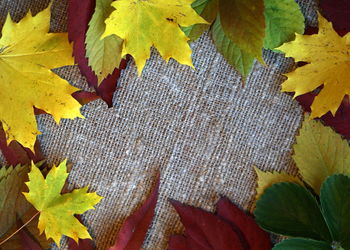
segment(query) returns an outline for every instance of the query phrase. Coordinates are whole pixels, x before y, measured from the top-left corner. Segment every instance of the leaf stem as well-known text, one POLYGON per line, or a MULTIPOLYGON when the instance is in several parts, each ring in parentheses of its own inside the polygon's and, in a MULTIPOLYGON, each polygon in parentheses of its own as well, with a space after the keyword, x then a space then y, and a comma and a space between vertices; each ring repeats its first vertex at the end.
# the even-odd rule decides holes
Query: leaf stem
POLYGON ((0 246, 7 242, 10 239, 16 234, 30 223, 34 218, 40 214, 39 210, 35 215, 34 215, 25 223, 19 228, 4 240, 0 242, 0 246))

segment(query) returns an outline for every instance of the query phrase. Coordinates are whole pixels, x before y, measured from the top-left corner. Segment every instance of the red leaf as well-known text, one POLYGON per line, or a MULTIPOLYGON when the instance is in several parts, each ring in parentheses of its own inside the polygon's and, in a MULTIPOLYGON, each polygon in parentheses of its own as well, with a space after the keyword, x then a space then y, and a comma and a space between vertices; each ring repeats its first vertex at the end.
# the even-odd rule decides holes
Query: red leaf
POLYGON ((35 153, 34 153, 29 149, 24 147, 16 141, 12 141, 8 144, 7 145, 6 135, 1 125, 0 130, 0 149, 9 165, 16 166, 17 164, 26 165, 30 164, 32 160, 33 161, 36 162, 40 161, 44 159, 38 139, 35 143, 34 148, 35 153))
POLYGON ((258 226, 253 218, 249 216, 232 203, 226 198, 221 198, 217 204, 217 211, 218 215, 230 222, 232 224, 233 228, 237 227, 235 231, 241 233, 245 240, 243 240, 249 244, 248 249, 253 250, 271 250, 271 244, 269 235, 258 226))
POLYGON ((321 11, 324 17, 329 21, 333 23, 333 28, 337 31, 339 35, 343 36, 344 35, 350 31, 350 1, 348 0, 321 0, 320 5, 321 11))
POLYGON ((86 77, 89 85, 95 89, 97 94, 111 107, 112 105, 113 93, 115 92, 117 84, 117 79, 119 78, 121 70, 126 67, 126 60, 122 60, 119 69, 115 69, 112 75, 108 76, 98 87, 98 81, 96 76, 92 70, 88 65, 88 59, 86 58, 85 39, 86 33, 88 28, 88 24, 91 18, 94 11, 95 5, 95 0, 68 0, 68 33, 70 41, 74 41, 73 48, 73 52, 75 59, 75 61, 78 65, 82 74, 86 77))
MULTIPOLYGON (((347 139, 350 139, 350 107, 349 98, 346 96, 343 100, 334 117, 330 112, 329 112, 321 117, 320 119, 325 123, 325 125, 332 127, 335 131, 342 135, 347 139)), ((303 95, 296 98, 296 99, 303 107, 305 111, 310 112, 311 112, 311 105, 314 99, 317 95, 316 93, 308 93, 303 95)))
POLYGON ((84 91, 79 91, 72 94, 72 96, 82 105, 84 105, 99 98, 99 96, 95 93, 84 91))
MULTIPOLYGON (((185 232, 186 240, 188 248, 192 249, 189 244, 189 240, 194 241, 197 245, 202 247, 197 249, 209 249, 232 250, 232 249, 239 250, 244 250, 245 248, 243 244, 242 245, 242 240, 229 223, 228 223, 223 219, 216 215, 203 210, 202 209, 184 205, 179 202, 175 201, 170 201, 180 216, 181 221, 185 228, 185 232)), ((169 244, 169 250, 177 250, 176 246, 169 244)), ((170 242, 172 243, 176 242, 179 246, 179 238, 175 239, 170 242)))
POLYGON ((157 182, 157 183, 150 195, 140 208, 127 218, 121 228, 120 232, 118 233, 115 245, 108 250, 134 250, 141 249, 143 243, 147 232, 150 225, 152 221, 158 197, 159 183, 160 183, 159 176, 157 182))
POLYGON ((42 250, 41 246, 34 240, 28 234, 25 229, 23 229, 18 232, 21 242, 23 249, 24 250, 42 250))
POLYGON ((78 243, 76 243, 73 239, 69 238, 68 241, 68 249, 71 250, 92 250, 94 249, 92 240, 90 239, 79 239, 78 243))

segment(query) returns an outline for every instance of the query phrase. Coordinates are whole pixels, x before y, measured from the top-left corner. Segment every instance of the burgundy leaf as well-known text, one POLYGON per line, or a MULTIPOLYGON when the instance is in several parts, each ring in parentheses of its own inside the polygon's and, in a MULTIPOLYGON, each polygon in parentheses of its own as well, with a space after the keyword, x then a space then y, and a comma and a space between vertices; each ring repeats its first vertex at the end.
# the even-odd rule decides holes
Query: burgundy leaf
POLYGON ((85 55, 86 55, 85 40, 86 33, 88 29, 88 24, 91 18, 94 11, 95 5, 95 0, 68 0, 68 34, 70 41, 74 42, 73 47, 73 52, 75 59, 75 61, 78 65, 81 72, 86 78, 89 85, 95 89, 97 94, 111 107, 112 105, 113 93, 115 92, 117 85, 117 80, 120 75, 120 71, 126 67, 126 60, 122 60, 119 69, 115 69, 113 73, 109 76, 98 86, 98 82, 97 77, 92 70, 88 65, 88 60, 85 55))
POLYGON ((76 243, 73 239, 69 238, 68 238, 68 249, 71 250, 92 250, 94 249, 92 240, 90 239, 79 239, 78 243, 76 243))
POLYGON ((42 250, 41 246, 33 239, 31 237, 24 228, 18 232, 23 249, 24 250, 42 250))
POLYGON ((79 91, 72 94, 72 96, 82 105, 84 105, 99 98, 99 96, 95 93, 84 91, 79 91))
POLYGON ((246 214, 235 205, 229 201, 230 200, 224 197, 219 200, 217 204, 217 214, 231 223, 237 234, 244 238, 244 242, 248 243, 247 249, 254 250, 271 250, 271 244, 269 235, 258 226, 255 221, 252 217, 246 214))
POLYGON ((320 5, 321 11, 324 17, 329 21, 333 23, 333 28, 337 31, 339 35, 343 36, 344 35, 350 31, 350 1, 348 0, 321 0, 320 5))
MULTIPOLYGON (((232 249, 239 250, 244 250, 245 248, 242 244, 239 236, 229 223, 228 223, 223 219, 216 215, 195 207, 184 205, 177 201, 170 201, 180 216, 181 221, 185 228, 185 234, 186 238, 182 238, 189 242, 190 238, 197 245, 202 247, 197 249, 209 249, 232 250, 232 249)), ((174 250, 176 249, 175 245, 169 245, 169 250, 174 250)), ((179 238, 175 241, 171 241, 179 244, 179 238)), ((188 243, 187 243, 189 248, 192 249, 188 243)))
POLYGON ((140 208, 136 210, 133 214, 128 217, 122 226, 120 231, 117 236, 115 245, 108 250, 134 250, 141 249, 143 243, 147 232, 150 225, 152 221, 158 197, 159 185, 160 181, 158 176, 158 179, 156 185, 150 195, 140 208))
POLYGON ((32 162, 30 161, 38 162, 44 159, 39 142, 37 139, 34 146, 34 150, 36 152, 34 153, 29 149, 24 147, 16 141, 12 141, 8 144, 7 145, 6 135, 1 125, 0 132, 0 149, 6 160, 9 165, 16 166, 17 164, 26 165, 30 164, 32 162))
MULTIPOLYGON (((330 112, 329 112, 321 117, 320 119, 325 123, 325 125, 332 127, 335 131, 342 135, 347 139, 350 139, 350 107, 349 98, 346 96, 343 100, 334 117, 330 112)), ((311 112, 311 105, 314 99, 317 95, 316 93, 308 93, 297 97, 296 99, 303 107, 306 112, 311 112)))

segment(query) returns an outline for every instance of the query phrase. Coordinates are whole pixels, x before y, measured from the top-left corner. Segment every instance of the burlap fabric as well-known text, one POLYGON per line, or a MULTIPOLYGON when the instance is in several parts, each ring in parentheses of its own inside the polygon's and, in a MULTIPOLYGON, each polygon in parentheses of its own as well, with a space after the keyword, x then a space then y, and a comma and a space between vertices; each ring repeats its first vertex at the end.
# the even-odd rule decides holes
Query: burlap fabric
MULTIPOLYGON (((142 77, 138 77, 134 63, 130 62, 118 81, 122 89, 114 95, 114 107, 109 109, 102 101, 96 101, 83 107, 82 112, 87 119, 63 120, 58 127, 49 115, 38 115, 39 130, 43 133, 39 138, 49 163, 58 163, 67 157, 73 165, 69 180, 70 188, 88 185, 105 198, 94 210, 87 212, 83 218, 99 249, 105 249, 112 244, 123 220, 143 202, 154 182, 157 170, 161 173, 160 195, 154 220, 145 243, 144 249, 165 249, 170 235, 182 232, 182 224, 167 199, 174 199, 212 211, 220 194, 228 197, 244 209, 250 209, 253 200, 256 177, 252 169, 253 165, 265 170, 284 170, 295 173, 291 155, 295 135, 302 119, 302 112, 298 104, 289 96, 279 92, 283 78, 280 74, 289 71, 293 66, 292 60, 271 52, 263 52, 267 67, 256 63, 244 86, 238 73, 228 65, 216 49, 208 35, 204 35, 192 45, 195 71, 172 60, 166 65, 155 51, 143 72, 142 77)), ((49 0, 0 0, 1 27, 8 12, 18 21, 30 8, 35 13, 47 6, 49 0)), ((67 13, 67 0, 59 0, 53 3, 52 32, 66 31, 67 13)), ((86 89, 87 85, 77 66, 60 69, 58 73, 73 85, 86 89)), ((299 0, 308 25, 316 25, 316 4, 310 0, 299 0)))

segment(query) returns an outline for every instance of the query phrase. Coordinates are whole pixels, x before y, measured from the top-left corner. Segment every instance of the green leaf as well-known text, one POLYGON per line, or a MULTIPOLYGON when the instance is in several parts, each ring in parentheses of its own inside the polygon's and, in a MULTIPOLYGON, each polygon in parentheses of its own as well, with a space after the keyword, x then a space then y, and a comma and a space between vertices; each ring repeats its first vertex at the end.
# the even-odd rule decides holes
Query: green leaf
POLYGON ((347 176, 339 174, 340 175, 334 175, 326 179, 321 188, 320 200, 323 213, 324 216, 331 233, 333 240, 341 243, 341 246, 345 249, 350 249, 350 201, 349 197, 350 191, 350 178, 347 176))
POLYGON ((303 34, 305 26, 304 23, 304 17, 302 13, 298 4, 293 0, 265 0, 265 11, 266 31, 264 43, 264 48, 270 49, 274 49, 278 47, 284 43, 295 39, 295 33, 303 34))
POLYGON ((242 50, 229 39, 225 34, 221 25, 220 18, 219 16, 214 23, 212 29, 212 37, 215 44, 218 50, 231 65, 242 74, 245 79, 252 69, 254 60, 254 56, 242 50))
POLYGON ((200 37, 204 31, 208 30, 211 24, 215 19, 217 15, 218 11, 218 0, 195 0, 192 4, 192 8, 202 17, 210 24, 197 24, 187 27, 183 27, 182 29, 186 35, 188 37, 189 37, 191 41, 194 41, 200 37))
POLYGON ((121 55, 123 40, 116 36, 117 35, 112 35, 102 39, 100 39, 105 30, 105 20, 110 14, 114 10, 111 6, 112 0, 96 0, 96 4, 95 11, 89 23, 89 27, 86 36, 86 53, 88 60, 89 64, 96 75, 100 84, 108 75, 113 73, 114 69, 119 67, 121 59, 121 55))
POLYGON ((262 55, 262 51, 265 34, 264 0, 219 0, 219 10, 223 29, 226 35, 241 49, 251 54, 261 62, 263 62, 262 55))
POLYGON ((312 239, 295 238, 293 239, 288 239, 284 240, 273 247, 273 250, 306 250, 304 249, 311 250, 333 250, 333 249, 328 243, 321 241, 312 240, 312 239))
POLYGON ((269 188, 268 188, 257 202, 255 211, 254 212, 257 223, 264 229, 268 231, 287 236, 311 238, 317 240, 323 240, 330 241, 331 239, 330 234, 317 202, 313 195, 305 188, 297 184, 288 182, 274 184, 269 188))
POLYGON ((317 194, 319 194, 321 185, 327 177, 336 174, 350 174, 350 148, 348 142, 342 139, 340 135, 336 133, 330 128, 325 126, 319 121, 310 120, 308 116, 306 116, 301 129, 300 129, 299 134, 296 138, 296 143, 294 146, 294 154, 293 158, 304 181, 312 187, 317 194))

